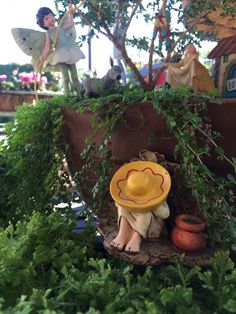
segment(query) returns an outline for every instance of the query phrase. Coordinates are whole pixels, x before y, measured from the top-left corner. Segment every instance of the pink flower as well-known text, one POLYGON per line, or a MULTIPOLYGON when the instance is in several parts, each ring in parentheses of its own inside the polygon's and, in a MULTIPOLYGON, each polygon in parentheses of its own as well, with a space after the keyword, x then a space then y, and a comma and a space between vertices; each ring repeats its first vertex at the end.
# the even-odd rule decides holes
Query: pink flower
POLYGON ((14 69, 12 73, 15 77, 18 73, 18 69, 15 69, 15 71, 14 69))
POLYGON ((23 82, 27 82, 31 81, 30 74, 25 72, 23 72, 19 74, 20 76, 20 80, 23 82))
POLYGON ((37 73, 37 79, 36 76, 36 72, 32 72, 30 73, 31 77, 31 80, 34 81, 35 81, 35 78, 37 82, 40 82, 41 81, 41 77, 39 73, 37 73))
POLYGON ((7 75, 3 74, 4 75, 0 75, 0 81, 6 81, 7 79, 7 75))
POLYGON ((46 76, 43 76, 40 78, 40 82, 44 87, 46 83, 47 85, 47 77, 46 76))

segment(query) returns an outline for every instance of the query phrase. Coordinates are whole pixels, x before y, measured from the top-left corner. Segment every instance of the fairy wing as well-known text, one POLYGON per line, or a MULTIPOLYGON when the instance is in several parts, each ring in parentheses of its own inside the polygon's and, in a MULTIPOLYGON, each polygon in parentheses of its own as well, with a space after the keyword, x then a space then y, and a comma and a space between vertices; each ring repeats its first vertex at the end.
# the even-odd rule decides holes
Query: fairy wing
POLYGON ((39 61, 41 55, 45 46, 46 34, 45 32, 42 32, 30 29, 24 28, 14 28, 11 30, 14 39, 16 43, 23 52, 28 55, 32 57, 31 63, 35 69, 37 68, 39 61))

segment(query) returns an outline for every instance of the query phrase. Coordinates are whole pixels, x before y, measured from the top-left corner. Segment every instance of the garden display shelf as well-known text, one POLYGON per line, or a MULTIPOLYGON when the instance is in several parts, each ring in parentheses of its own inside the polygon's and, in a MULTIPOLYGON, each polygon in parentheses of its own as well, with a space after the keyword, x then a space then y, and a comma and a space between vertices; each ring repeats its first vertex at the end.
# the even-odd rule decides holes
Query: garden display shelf
MULTIPOLYGON (((174 159, 174 148, 177 143, 175 138, 170 133, 167 127, 165 118, 162 113, 157 113, 150 101, 146 101, 129 106, 124 113, 121 120, 117 122, 116 131, 111 141, 113 168, 113 173, 122 165, 139 156, 140 151, 145 150, 156 152, 157 156, 166 156, 158 160, 169 166, 168 171, 173 174, 174 170, 170 170, 176 161, 174 159), (155 141, 150 140, 151 134, 155 134, 155 141)), ((120 258, 137 264, 146 265, 148 264, 155 265, 172 260, 176 256, 181 253, 174 247, 169 236, 162 238, 142 242, 140 253, 131 254, 124 251, 119 251, 111 246, 110 243, 118 232, 117 221, 117 211, 112 201, 110 206, 103 212, 98 209, 98 229, 104 238, 104 247, 111 254, 120 258)), ((84 163, 80 155, 82 150, 86 148, 86 140, 94 131, 94 127, 92 121, 94 122, 95 114, 88 111, 81 113, 71 109, 63 108, 64 121, 63 132, 65 140, 69 147, 67 154, 67 158, 70 168, 76 171, 80 170, 84 163)), ((225 155, 229 157, 236 156, 236 147, 234 144, 235 140, 236 128, 235 122, 236 116, 236 99, 221 99, 221 101, 207 104, 209 116, 211 120, 211 124, 213 129, 221 134, 217 142, 225 150, 225 155)), ((174 200, 170 207, 174 208, 175 215, 182 213, 192 213, 195 207, 191 198, 183 198, 187 195, 191 195, 191 192, 180 195, 180 192, 173 192, 177 185, 172 190, 174 200)), ((186 254, 184 262, 188 265, 194 265, 205 266, 209 265, 211 257, 215 254, 213 249, 207 247, 200 252, 192 254, 186 254)), ((213 150, 211 157, 203 159, 210 169, 218 175, 225 175, 233 171, 230 167, 224 160, 218 160, 216 155, 213 150)), ((103 130, 101 129, 94 140, 96 145, 100 145, 103 137, 103 130)), ((167 223, 170 229, 173 227, 173 223, 174 217, 171 217, 167 223)), ((85 200, 92 196, 84 192, 85 200)))
MULTIPOLYGON (((31 104, 35 102, 35 93, 31 91, 0 91, 0 111, 15 111, 17 106, 19 106, 25 103, 31 104)), ((41 99, 49 99, 56 95, 55 94, 55 93, 42 92, 38 92, 38 98, 41 99)))

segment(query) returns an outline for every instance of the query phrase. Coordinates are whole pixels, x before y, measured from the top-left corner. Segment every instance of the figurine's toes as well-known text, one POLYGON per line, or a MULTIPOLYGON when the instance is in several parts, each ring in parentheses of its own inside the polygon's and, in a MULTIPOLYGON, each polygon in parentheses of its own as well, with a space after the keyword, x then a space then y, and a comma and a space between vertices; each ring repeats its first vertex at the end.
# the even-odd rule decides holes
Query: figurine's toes
POLYGON ((129 246, 126 246, 125 251, 131 253, 138 253, 139 252, 139 248, 133 248, 129 246))
POLYGON ((126 246, 125 251, 126 252, 131 252, 131 248, 126 246))
POLYGON ((117 248, 120 252, 121 251, 124 249, 124 245, 119 243, 117 246, 117 248))
POLYGON ((111 243, 111 247, 112 245, 115 249, 116 248, 121 251, 122 249, 123 251, 124 245, 120 243, 115 241, 114 239, 113 241, 111 241, 110 245, 111 243))
POLYGON ((117 247, 118 243, 113 240, 114 241, 111 241, 110 245, 114 247, 117 247))

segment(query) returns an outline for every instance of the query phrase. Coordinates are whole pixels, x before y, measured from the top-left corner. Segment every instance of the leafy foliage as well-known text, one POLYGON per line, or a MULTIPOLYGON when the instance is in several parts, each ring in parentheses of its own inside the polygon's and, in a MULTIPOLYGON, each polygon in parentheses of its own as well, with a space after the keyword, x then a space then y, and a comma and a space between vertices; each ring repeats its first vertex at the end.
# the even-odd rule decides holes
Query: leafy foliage
POLYGON ((75 237, 71 232, 76 221, 63 218, 59 213, 53 213, 48 216, 44 214, 34 212, 30 219, 17 222, 15 229, 11 223, 5 230, 0 229, 0 236, 1 240, 0 249, 0 274, 0 293, 2 297, 7 305, 11 304, 21 295, 28 295, 35 294, 34 289, 42 290, 56 288, 62 277, 64 272, 79 264, 85 266, 86 258, 92 255, 95 251, 89 247, 94 243, 94 233, 90 231, 87 236, 90 234, 90 246, 87 238, 85 243, 81 237, 75 237))
MULTIPOLYGON (((222 2, 224 10, 228 16, 234 17, 234 6, 231 5, 233 1, 207 1, 202 0, 188 1, 188 6, 184 9, 182 0, 154 1, 141 1, 143 0, 131 1, 108 0, 102 1, 85 1, 81 7, 81 1, 77 0, 73 2, 76 6, 76 20, 83 26, 89 26, 88 36, 82 36, 81 41, 87 40, 102 34, 107 37, 118 51, 124 63, 133 73, 139 83, 146 91, 154 89, 159 76, 164 69, 162 66, 159 71, 156 78, 152 73, 152 60, 157 58, 156 52, 158 44, 151 39, 156 15, 161 9, 163 4, 165 4, 165 14, 168 20, 176 21, 178 23, 172 23, 170 40, 172 45, 165 53, 164 62, 168 62, 173 57, 183 53, 183 47, 190 43, 196 44, 200 47, 200 39, 216 40, 216 36, 212 33, 199 32, 196 27, 199 22, 207 24, 209 19, 207 18, 207 14, 222 6, 222 2), (149 72, 149 80, 147 83, 139 72, 135 62, 130 55, 129 46, 135 47, 137 50, 148 51, 147 60, 143 62, 148 64, 149 72), (137 19, 150 29, 150 34, 143 36, 142 32, 139 37, 129 33, 130 26, 138 21, 137 19)), ((54 0, 59 13, 60 17, 65 13, 68 3, 64 0, 54 0)))
POLYGON ((190 269, 183 266, 180 258, 172 265, 155 268, 148 267, 144 269, 111 259, 102 255, 96 248, 93 230, 88 231, 86 239, 80 237, 84 235, 72 235, 73 221, 69 222, 58 213, 53 213, 47 216, 43 213, 33 213, 30 219, 17 223, 15 231, 12 225, 0 230, 0 290, 1 296, 0 313, 14 313, 18 312, 29 313, 138 313, 203 313, 213 313, 235 313, 234 305, 236 300, 235 290, 236 276, 235 270, 227 252, 221 252, 215 256, 212 262, 212 268, 204 271, 197 267, 190 269))
POLYGON ((211 291, 210 295, 207 300, 211 297, 211 302, 216 300, 216 305, 220 311, 224 310, 228 310, 230 312, 236 312, 236 303, 232 300, 235 298, 236 292, 230 289, 235 285, 236 275, 236 270, 234 269, 234 265, 232 261, 228 259, 228 254, 223 252, 218 252, 216 256, 218 257, 212 261, 212 271, 207 271, 204 273, 199 274, 199 277, 203 283, 202 285, 205 290, 211 291), (228 276, 228 274, 230 271, 232 275, 228 276), (217 276, 214 275, 217 274, 217 276))
POLYGON ((8 124, 6 128, 7 136, 7 144, 2 144, 0 164, 2 169, 0 173, 1 191, 7 197, 1 199, 0 204, 3 211, 2 216, 7 217, 20 217, 24 214, 28 214, 35 210, 51 211, 56 202, 53 196, 57 194, 58 187, 61 186, 61 192, 63 193, 63 187, 68 180, 68 176, 59 176, 58 174, 62 167, 62 162, 64 157, 64 153, 61 146, 62 142, 61 131, 61 127, 63 122, 60 105, 62 100, 59 96, 49 103, 45 102, 39 102, 36 107, 27 105, 18 108, 17 113, 17 123, 8 124))
MULTIPOLYGON (((211 130, 210 123, 207 113, 206 103, 207 99, 201 98, 195 100, 190 97, 191 93, 190 89, 184 87, 179 89, 174 92, 170 89, 164 89, 162 93, 156 93, 153 98, 154 106, 158 112, 162 112, 165 115, 168 126, 174 134, 178 143, 175 148, 176 157, 181 159, 181 169, 183 173, 183 185, 190 188, 197 202, 199 209, 208 225, 209 238, 217 242, 227 242, 226 238, 232 243, 235 236, 231 223, 235 225, 235 216, 229 218, 228 213, 235 212, 235 201, 233 189, 235 185, 235 178, 230 175, 225 178, 215 176, 207 167, 204 161, 204 157, 212 155, 212 144, 218 136, 215 132, 211 130)), ((217 146, 216 153, 220 159, 225 158, 223 148, 217 146)), ((234 163, 231 162, 233 172, 234 163)))
MULTIPOLYGON (((8 126, 8 143, 1 145, 0 165, 1 203, 0 254, 0 313, 113 313, 235 313, 236 296, 235 291, 236 277, 235 268, 228 252, 220 251, 213 259, 210 268, 205 270, 198 267, 188 268, 182 265, 182 256, 171 265, 145 268, 130 265, 107 256, 98 249, 94 229, 88 228, 85 232, 78 235, 72 232, 75 221, 68 208, 55 211, 55 194, 70 202, 71 194, 67 192, 65 185, 69 181, 66 175, 59 176, 66 150, 63 140, 61 129, 63 125, 62 112, 64 107, 82 112, 89 110, 93 111, 96 118, 94 122, 95 132, 104 127, 104 136, 101 144, 98 148, 92 144, 93 138, 88 139, 88 146, 84 153, 87 162, 86 167, 94 168, 93 152, 98 152, 102 161, 96 164, 98 180, 93 192, 95 200, 105 200, 110 174, 111 164, 109 159, 110 149, 109 144, 116 129, 116 123, 121 119, 124 112, 134 101, 153 100, 154 109, 165 114, 169 126, 179 143, 175 155, 181 162, 183 169, 183 185, 191 187, 199 201, 199 206, 209 225, 209 235, 214 241, 225 240, 227 248, 235 235, 234 207, 230 205, 234 197, 226 191, 228 185, 235 184, 233 176, 228 181, 217 178, 211 181, 205 179, 214 176, 197 158, 210 153, 211 141, 202 140, 202 130, 207 133, 208 139, 215 135, 205 129, 205 121, 202 117, 206 109, 204 103, 210 99, 202 97, 200 105, 194 103, 189 90, 161 90, 145 93, 139 88, 126 89, 104 98, 85 100, 78 103, 76 98, 57 97, 48 101, 40 101, 34 106, 22 106, 17 111, 16 123, 8 126), (218 203, 212 190, 218 189, 218 203), (223 203, 226 196, 229 203, 223 203), (221 228, 217 229, 221 220, 221 228)), ((223 157, 222 149, 218 149, 219 155, 223 157)))

